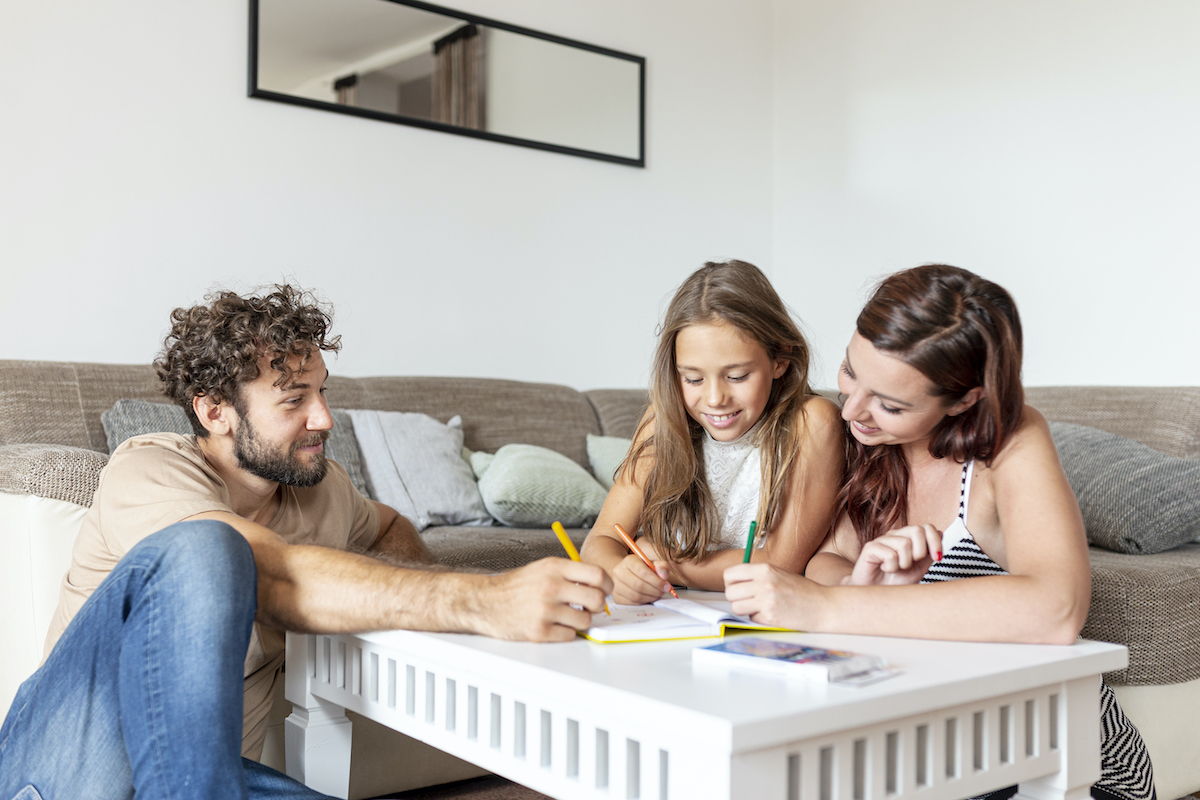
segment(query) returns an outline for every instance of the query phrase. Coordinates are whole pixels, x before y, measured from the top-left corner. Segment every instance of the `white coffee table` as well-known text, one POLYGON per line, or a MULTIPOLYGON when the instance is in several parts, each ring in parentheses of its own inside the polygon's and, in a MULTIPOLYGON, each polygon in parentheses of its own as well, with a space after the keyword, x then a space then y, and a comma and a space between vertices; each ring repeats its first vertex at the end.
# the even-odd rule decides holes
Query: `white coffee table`
POLYGON ((345 798, 349 786, 351 725, 343 710, 352 710, 458 757, 555 798, 810 800, 957 799, 1019 783, 1024 796, 1082 800, 1099 774, 1099 675, 1127 665, 1126 648, 1094 641, 1065 646, 975 644, 843 635, 771 634, 788 640, 883 655, 904 673, 869 687, 849 688, 691 664, 691 649, 713 640, 601 645, 582 640, 546 645, 501 642, 478 636, 397 631, 352 635, 290 635, 287 644, 286 696, 295 706, 285 726, 287 773, 319 791, 345 798))

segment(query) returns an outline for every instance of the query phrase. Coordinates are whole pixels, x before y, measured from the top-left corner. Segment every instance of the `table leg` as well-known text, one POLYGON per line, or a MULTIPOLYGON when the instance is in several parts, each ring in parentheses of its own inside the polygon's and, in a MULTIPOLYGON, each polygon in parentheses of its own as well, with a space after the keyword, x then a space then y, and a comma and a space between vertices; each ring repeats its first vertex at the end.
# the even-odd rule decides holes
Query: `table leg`
POLYGON ((1056 718, 1058 731, 1052 732, 1062 753, 1061 770, 1056 774, 1020 784, 1019 795, 1040 800, 1083 800, 1090 796, 1090 787, 1100 776, 1100 758, 1097 743, 1101 740, 1100 721, 1100 676, 1090 676, 1065 683, 1063 693, 1059 698, 1056 718))
POLYGON ((352 724, 342 707, 314 697, 309 690, 315 667, 309 649, 313 640, 311 636, 288 635, 285 680, 285 695, 293 704, 293 713, 284 721, 285 762, 287 775, 315 790, 339 798, 347 798, 351 760, 352 724))

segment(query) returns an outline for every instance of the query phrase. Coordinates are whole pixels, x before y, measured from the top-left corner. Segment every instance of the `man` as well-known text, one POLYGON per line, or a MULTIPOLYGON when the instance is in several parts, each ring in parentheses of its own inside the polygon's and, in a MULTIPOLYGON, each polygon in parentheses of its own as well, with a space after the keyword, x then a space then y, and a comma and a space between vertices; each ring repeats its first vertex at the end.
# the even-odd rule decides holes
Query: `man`
POLYGON ((287 777, 243 757, 260 753, 271 694, 283 660, 284 631, 341 632, 396 628, 472 632, 510 639, 563 642, 588 625, 612 583, 599 567, 547 558, 509 573, 491 576, 429 569, 434 560, 409 521, 387 506, 362 498, 340 466, 325 459, 323 444, 333 423, 323 392, 328 373, 322 353, 340 349, 340 337, 329 337, 330 316, 305 294, 288 285, 260 297, 221 292, 207 305, 173 311, 173 327, 155 364, 166 394, 184 407, 196 435, 154 434, 130 439, 113 453, 76 542, 40 669, 22 686, 0 732, 0 798, 126 798, 134 796, 183 798, 320 797, 287 777))

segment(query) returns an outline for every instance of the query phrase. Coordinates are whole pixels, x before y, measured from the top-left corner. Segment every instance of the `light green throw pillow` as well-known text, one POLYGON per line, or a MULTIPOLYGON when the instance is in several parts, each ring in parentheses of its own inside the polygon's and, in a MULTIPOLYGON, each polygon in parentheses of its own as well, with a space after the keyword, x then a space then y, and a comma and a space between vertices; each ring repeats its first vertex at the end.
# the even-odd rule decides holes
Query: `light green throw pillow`
POLYGON ((555 520, 567 527, 585 527, 595 520, 605 499, 606 491, 586 470, 564 455, 549 449, 527 444, 503 445, 494 455, 477 451, 471 455, 471 461, 486 508, 494 519, 507 526, 536 528, 547 527, 555 520))
POLYGON ((588 434, 586 438, 586 449, 589 462, 593 473, 598 481, 607 489, 611 489, 616 471, 625 457, 633 441, 628 438, 608 436, 599 436, 588 434))

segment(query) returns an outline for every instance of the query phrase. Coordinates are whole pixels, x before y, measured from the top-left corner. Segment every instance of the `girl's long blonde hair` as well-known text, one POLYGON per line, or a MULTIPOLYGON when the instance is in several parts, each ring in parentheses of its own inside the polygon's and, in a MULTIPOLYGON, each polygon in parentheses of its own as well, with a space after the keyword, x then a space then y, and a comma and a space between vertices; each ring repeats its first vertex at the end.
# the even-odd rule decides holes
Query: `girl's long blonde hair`
POLYGON ((651 422, 654 432, 633 447, 619 468, 631 477, 639 459, 650 456, 654 463, 644 481, 641 529, 659 552, 674 560, 703 560, 720 535, 720 522, 704 471, 702 445, 706 432, 686 412, 676 366, 675 344, 678 332, 691 325, 721 321, 732 325, 762 345, 772 363, 781 358, 789 363, 781 378, 775 379, 754 440, 761 451, 761 478, 757 519, 761 536, 769 535, 778 516, 781 498, 793 470, 804 432, 804 403, 814 394, 808 382, 809 347, 792 316, 763 273, 750 263, 733 260, 707 263, 682 283, 671 301, 660 329, 653 365, 650 392, 651 408, 638 427, 635 442, 651 422))

